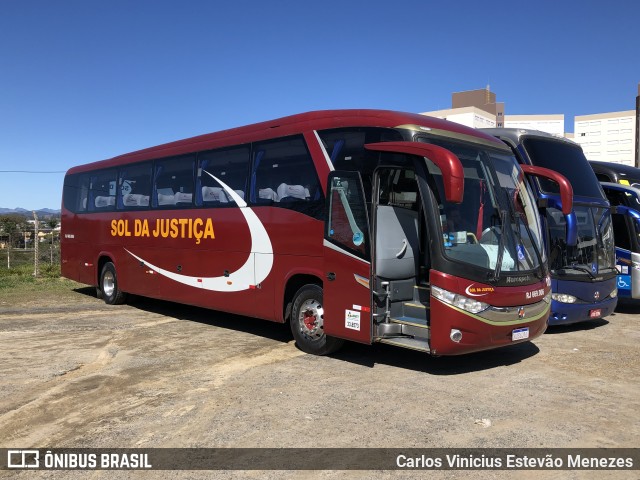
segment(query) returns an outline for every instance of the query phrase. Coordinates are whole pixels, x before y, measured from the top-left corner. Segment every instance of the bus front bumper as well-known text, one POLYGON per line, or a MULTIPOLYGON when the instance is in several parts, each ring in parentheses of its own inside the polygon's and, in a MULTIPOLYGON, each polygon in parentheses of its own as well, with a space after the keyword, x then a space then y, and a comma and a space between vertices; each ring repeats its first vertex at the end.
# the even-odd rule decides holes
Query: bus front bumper
POLYGON ((599 319, 612 314, 617 304, 618 299, 617 298, 609 298, 597 303, 580 303, 572 304, 564 303, 552 300, 551 307, 551 313, 548 321, 550 326, 557 325, 563 325, 599 319))

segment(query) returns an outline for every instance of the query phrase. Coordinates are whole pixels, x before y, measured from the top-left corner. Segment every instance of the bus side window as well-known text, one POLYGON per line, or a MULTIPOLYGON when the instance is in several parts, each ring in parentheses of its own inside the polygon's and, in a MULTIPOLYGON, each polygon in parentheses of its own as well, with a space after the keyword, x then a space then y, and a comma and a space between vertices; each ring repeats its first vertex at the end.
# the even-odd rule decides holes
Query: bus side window
POLYGON ((118 209, 128 209, 147 208, 149 204, 151 189, 151 162, 129 166, 121 168, 118 183, 117 199, 118 209))
POLYGON ((226 192, 219 182, 223 182, 238 195, 241 199, 245 200, 245 193, 247 189, 248 168, 250 155, 250 145, 203 152, 198 153, 198 175, 196 181, 196 204, 200 206, 220 206, 235 205, 235 201, 230 194, 226 192))
POLYGON ((166 208, 189 208, 193 206, 193 196, 195 179, 194 175, 195 155, 186 155, 157 161, 154 174, 154 180, 152 200, 153 207, 166 208))
POLYGON ((65 207, 72 212, 77 213, 87 211, 88 203, 90 176, 87 174, 76 174, 65 177, 63 189, 63 200, 65 207))
POLYGON ((254 144, 254 156, 251 189, 251 202, 258 205, 272 205, 297 211, 306 215, 319 219, 323 218, 324 204, 324 199, 313 161, 302 136, 296 136, 254 144))
POLYGON ((116 170, 106 170, 91 176, 90 183, 88 206, 88 211, 110 211, 115 209, 116 191, 116 170))

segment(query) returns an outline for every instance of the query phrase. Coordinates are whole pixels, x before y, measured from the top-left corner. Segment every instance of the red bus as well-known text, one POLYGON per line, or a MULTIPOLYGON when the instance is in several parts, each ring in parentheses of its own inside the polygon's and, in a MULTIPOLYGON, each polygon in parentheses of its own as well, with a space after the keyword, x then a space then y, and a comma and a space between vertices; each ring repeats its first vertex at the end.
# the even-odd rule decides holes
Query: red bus
MULTIPOLYGON (((62 273, 66 277, 95 287, 107 304, 121 304, 129 293, 280 322, 289 322, 298 347, 308 353, 329 354, 347 340, 365 343, 381 342, 439 355, 461 354, 530 340, 544 333, 549 313, 550 283, 536 202, 510 149, 497 139, 464 126, 416 114, 371 110, 337 110, 311 112, 183 140, 69 169, 64 180, 62 215, 62 273)), ((530 174, 551 177, 562 185, 564 213, 571 212, 571 188, 559 174, 528 166, 530 174)))

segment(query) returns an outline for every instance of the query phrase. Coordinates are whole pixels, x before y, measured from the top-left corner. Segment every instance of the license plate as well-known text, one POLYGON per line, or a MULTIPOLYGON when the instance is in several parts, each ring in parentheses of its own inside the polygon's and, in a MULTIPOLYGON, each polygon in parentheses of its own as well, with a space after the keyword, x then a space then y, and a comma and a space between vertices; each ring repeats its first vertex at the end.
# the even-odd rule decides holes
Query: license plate
POLYGON ((597 318, 601 317, 601 309, 593 309, 589 311, 589 317, 592 318, 597 318))
POLYGON ((529 328, 525 327, 523 328, 516 329, 512 331, 512 341, 520 340, 529 338, 529 328))

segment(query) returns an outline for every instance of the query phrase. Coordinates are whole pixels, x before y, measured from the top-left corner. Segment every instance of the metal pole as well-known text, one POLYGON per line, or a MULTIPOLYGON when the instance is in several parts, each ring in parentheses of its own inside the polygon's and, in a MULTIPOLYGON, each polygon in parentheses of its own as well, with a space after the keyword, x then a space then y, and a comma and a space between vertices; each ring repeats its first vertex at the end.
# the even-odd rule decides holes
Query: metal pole
POLYGON ((37 215, 35 211, 33 211, 34 223, 34 272, 33 274, 36 278, 39 274, 39 265, 38 252, 39 248, 38 227, 38 219, 37 215))
POLYGON ((640 167, 640 82, 638 85, 638 94, 636 98, 636 111, 635 140, 635 167, 640 167))

